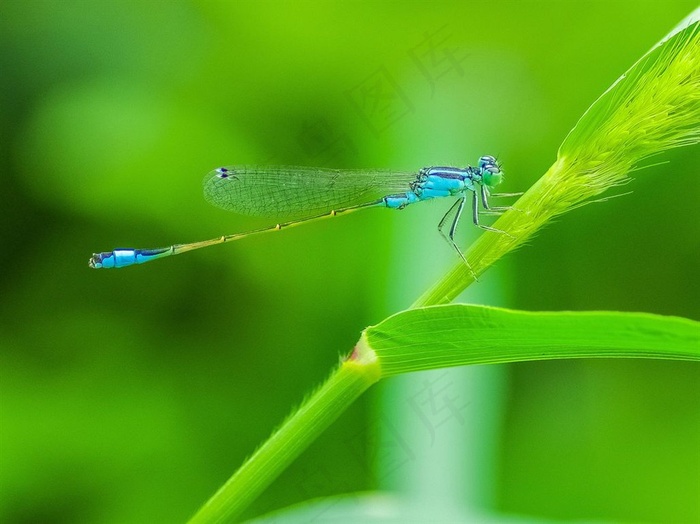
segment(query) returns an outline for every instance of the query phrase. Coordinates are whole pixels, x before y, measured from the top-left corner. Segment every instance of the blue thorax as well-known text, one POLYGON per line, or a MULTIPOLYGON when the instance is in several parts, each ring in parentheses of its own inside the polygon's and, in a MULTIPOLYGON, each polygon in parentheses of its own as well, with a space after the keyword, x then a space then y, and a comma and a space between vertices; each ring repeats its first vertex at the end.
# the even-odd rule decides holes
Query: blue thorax
POLYGON ((410 204, 435 198, 455 196, 462 194, 467 191, 475 191, 475 183, 481 183, 481 176, 478 169, 470 166, 466 168, 444 167, 431 167, 421 169, 415 181, 410 184, 410 190, 404 193, 389 195, 383 199, 383 204, 388 208, 400 209, 410 204))

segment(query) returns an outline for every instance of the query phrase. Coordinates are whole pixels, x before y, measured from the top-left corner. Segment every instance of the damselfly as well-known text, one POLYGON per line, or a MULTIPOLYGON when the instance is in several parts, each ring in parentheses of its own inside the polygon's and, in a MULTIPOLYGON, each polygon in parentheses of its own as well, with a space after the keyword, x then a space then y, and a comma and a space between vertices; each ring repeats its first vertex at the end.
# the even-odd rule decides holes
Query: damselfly
POLYGON ((489 192, 503 181, 503 173, 495 157, 486 155, 480 158, 476 167, 429 167, 421 169, 417 173, 373 170, 346 170, 289 166, 277 167, 239 166, 220 167, 209 173, 204 180, 204 195, 207 201, 218 207, 244 215, 283 217, 275 225, 251 231, 221 236, 214 239, 154 249, 119 248, 112 251, 93 254, 89 262, 90 268, 121 268, 243 238, 255 234, 279 230, 310 221, 371 207, 402 209, 411 204, 440 197, 458 197, 438 225, 438 229, 467 264, 465 256, 454 241, 455 232, 467 200, 471 195, 473 224, 488 231, 503 232, 479 223, 480 212, 499 213, 509 208, 489 206, 488 196, 512 196, 518 193, 493 195, 489 192), (446 233, 442 230, 449 220, 451 225, 446 233))

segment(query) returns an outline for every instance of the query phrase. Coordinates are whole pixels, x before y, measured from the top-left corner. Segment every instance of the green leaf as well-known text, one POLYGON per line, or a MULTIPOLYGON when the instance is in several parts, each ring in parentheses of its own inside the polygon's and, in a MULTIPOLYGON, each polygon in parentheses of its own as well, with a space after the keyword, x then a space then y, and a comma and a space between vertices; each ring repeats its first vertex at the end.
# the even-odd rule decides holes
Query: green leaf
POLYGON ((367 345, 361 352, 375 352, 384 377, 408 372, 472 364, 497 363, 568 358, 647 358, 689 360, 700 360, 700 323, 688 319, 640 313, 602 312, 526 312, 482 306, 456 304, 408 310, 394 315, 364 331, 360 345, 367 345))

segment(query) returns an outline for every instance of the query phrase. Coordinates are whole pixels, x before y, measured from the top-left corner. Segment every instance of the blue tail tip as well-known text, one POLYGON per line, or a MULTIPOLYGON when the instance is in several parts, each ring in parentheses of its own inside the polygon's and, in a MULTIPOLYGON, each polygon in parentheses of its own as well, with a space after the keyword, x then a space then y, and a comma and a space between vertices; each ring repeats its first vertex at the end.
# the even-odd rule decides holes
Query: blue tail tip
POLYGON ((94 253, 89 261, 89 267, 94 269, 107 268, 121 268, 144 263, 159 258, 165 257, 174 254, 173 246, 167 248, 147 249, 119 248, 109 252, 94 253))
POLYGON ((113 267, 109 264, 105 265, 105 261, 109 259, 114 256, 113 252, 104 252, 100 253, 94 253, 89 260, 88 264, 90 268, 97 269, 108 267, 113 267))

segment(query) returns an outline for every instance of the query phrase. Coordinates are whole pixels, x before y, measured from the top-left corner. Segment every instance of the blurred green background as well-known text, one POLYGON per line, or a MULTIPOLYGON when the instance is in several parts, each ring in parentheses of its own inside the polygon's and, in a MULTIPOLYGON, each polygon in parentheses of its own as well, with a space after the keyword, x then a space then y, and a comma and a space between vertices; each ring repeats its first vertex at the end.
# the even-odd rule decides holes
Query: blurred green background
MULTIPOLYGON (((269 224, 216 210, 201 199, 202 176, 218 165, 252 163, 417 169, 425 165, 474 163, 481 154, 498 155, 507 175, 504 191, 525 191, 553 162, 558 146, 580 115, 616 78, 696 6, 694 1, 522 2, 219 2, 4 0, 0 6, 0 235, 0 521, 4 523, 182 522, 196 510, 353 345, 363 327, 405 307, 457 260, 435 230, 446 204, 416 205, 402 212, 373 210, 124 270, 88 270, 88 255, 120 246, 153 247, 204 239, 269 224)), ((333 425, 248 511, 247 518, 313 498, 375 490, 394 490, 398 499, 430 493, 469 512, 518 515, 524 518, 697 523, 700 519, 700 366, 689 363, 638 361, 575 361, 534 363, 401 377, 375 387, 333 425)), ((636 173, 631 195, 570 212, 472 286, 463 300, 534 310, 618 309, 700 318, 698 203, 700 188, 697 146, 651 160, 668 162, 636 173)), ((459 234, 463 246, 477 234, 465 222, 459 234)))

